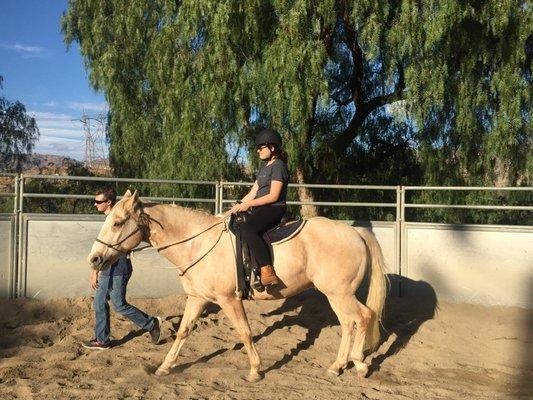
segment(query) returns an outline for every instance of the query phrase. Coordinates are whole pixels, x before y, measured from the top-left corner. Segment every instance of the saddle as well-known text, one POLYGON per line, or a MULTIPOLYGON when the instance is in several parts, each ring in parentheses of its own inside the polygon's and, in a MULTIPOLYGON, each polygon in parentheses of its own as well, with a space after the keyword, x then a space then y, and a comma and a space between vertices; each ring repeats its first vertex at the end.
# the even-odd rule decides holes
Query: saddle
MULTIPOLYGON (((239 299, 250 299, 254 290, 260 292, 264 291, 265 287, 261 284, 259 266, 249 247, 242 238, 240 227, 247 219, 250 211, 233 214, 230 218, 229 225, 229 229, 235 236, 235 245, 237 285, 236 294, 239 299)), ((289 240, 298 234, 305 224, 306 220, 299 217, 295 218, 290 213, 286 213, 283 217, 279 224, 264 233, 262 237, 269 246, 272 253, 272 246, 289 240)))

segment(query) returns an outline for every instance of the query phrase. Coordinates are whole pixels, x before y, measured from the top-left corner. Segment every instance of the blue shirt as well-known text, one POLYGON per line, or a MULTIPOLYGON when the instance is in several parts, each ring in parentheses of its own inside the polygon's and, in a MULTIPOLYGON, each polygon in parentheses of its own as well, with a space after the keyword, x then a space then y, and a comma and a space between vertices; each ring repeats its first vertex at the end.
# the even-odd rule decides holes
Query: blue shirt
POLYGON ((111 267, 105 270, 101 271, 101 275, 107 276, 126 275, 131 275, 132 271, 132 267, 131 260, 124 255, 119 258, 111 267))

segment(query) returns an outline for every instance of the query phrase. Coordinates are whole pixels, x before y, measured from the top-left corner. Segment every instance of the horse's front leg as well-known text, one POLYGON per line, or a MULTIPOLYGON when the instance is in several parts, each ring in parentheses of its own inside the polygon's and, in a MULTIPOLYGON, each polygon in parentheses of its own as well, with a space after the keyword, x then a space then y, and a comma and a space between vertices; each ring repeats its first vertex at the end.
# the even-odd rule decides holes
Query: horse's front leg
POLYGON ((256 382, 262 379, 260 372, 261 362, 252 340, 252 336, 251 331, 243 305, 242 301, 234 297, 232 297, 219 302, 222 309, 234 325, 240 338, 244 344, 250 361, 250 370, 249 374, 246 378, 247 381, 252 382, 256 382))
POLYGON ((200 298, 189 296, 186 303, 184 313, 178 330, 176 334, 176 338, 170 350, 164 360, 155 373, 158 376, 169 374, 170 369, 174 367, 181 348, 189 334, 194 324, 208 304, 208 301, 200 298))

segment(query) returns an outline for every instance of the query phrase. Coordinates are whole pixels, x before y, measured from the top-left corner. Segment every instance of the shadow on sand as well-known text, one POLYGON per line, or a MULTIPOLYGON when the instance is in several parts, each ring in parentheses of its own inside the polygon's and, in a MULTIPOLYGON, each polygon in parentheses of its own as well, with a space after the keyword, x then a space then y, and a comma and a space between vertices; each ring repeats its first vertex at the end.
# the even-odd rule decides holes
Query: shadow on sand
MULTIPOLYGON (((373 359, 370 366, 370 374, 379 370, 382 363, 389 357, 395 354, 405 347, 424 322, 433 318, 437 308, 437 299, 434 289, 425 281, 415 281, 401 277, 402 291, 410 296, 400 297, 394 294, 400 283, 400 277, 395 274, 387 274, 391 287, 385 305, 381 343, 386 342, 393 333, 397 337, 385 353, 373 359)), ((301 351, 309 348, 313 345, 323 329, 327 327, 339 325, 337 318, 324 295, 316 290, 308 290, 285 301, 282 306, 268 314, 267 316, 284 314, 301 307, 298 315, 285 316, 260 334, 254 337, 254 341, 266 337, 275 330, 296 325, 307 329, 306 338, 281 359, 266 369, 264 373, 280 368, 298 355, 301 351)), ((366 299, 366 288, 362 287, 357 294, 358 299, 366 299)))
MULTIPOLYGON (((426 282, 401 278, 402 290, 410 296, 397 297, 400 278, 397 274, 387 274, 391 287, 385 305, 381 343, 386 342, 393 334, 397 337, 384 354, 379 355, 371 360, 369 375, 378 370, 385 360, 397 353, 408 344, 411 338, 424 322, 433 318, 437 308, 437 299, 433 288, 426 282)), ((254 342, 267 337, 276 330, 298 325, 306 330, 306 337, 279 360, 265 369, 264 373, 281 368, 295 358, 301 352, 313 346, 323 329, 329 327, 339 325, 338 319, 332 310, 326 297, 317 290, 311 289, 290 298, 286 299, 280 307, 262 316, 284 315, 282 319, 267 327, 264 331, 253 338, 254 342), (298 308, 298 313, 293 315, 298 308)), ((205 362, 231 349, 220 349, 210 354, 204 356, 193 362, 181 365, 171 372, 181 372, 197 362, 205 362)), ((362 287, 356 296, 360 299, 366 299, 366 288, 362 287)), ((232 350, 239 350, 244 346, 240 343, 233 346, 232 350)), ((219 309, 215 306, 212 310, 208 309, 207 314, 216 313, 219 309)), ((178 324, 173 324, 177 330, 178 324)))
MULTIPOLYGON (((384 312, 381 333, 381 344, 388 341, 391 335, 396 335, 395 339, 385 353, 378 356, 372 359, 369 370, 369 375, 379 370, 383 362, 406 347, 409 342, 424 322, 433 319, 438 308, 438 303, 436 293, 429 283, 422 281, 416 281, 394 274, 387 274, 392 288, 401 288, 402 297, 392 294, 387 297, 384 312)), ((390 293, 398 293, 396 290, 391 290, 390 293)))

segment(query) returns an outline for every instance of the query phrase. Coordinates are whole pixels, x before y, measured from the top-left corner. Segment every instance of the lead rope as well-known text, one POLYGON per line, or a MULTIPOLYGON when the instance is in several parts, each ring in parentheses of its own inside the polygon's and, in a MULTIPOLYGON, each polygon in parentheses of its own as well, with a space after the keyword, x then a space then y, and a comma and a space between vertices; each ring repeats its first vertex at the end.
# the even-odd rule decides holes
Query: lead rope
POLYGON ((160 269, 177 269, 180 276, 182 276, 192 267, 205 257, 218 243, 223 233, 228 231, 228 226, 227 221, 228 217, 225 217, 224 219, 210 226, 202 231, 195 234, 187 238, 168 244, 160 246, 154 247, 149 245, 139 248, 131 250, 131 258, 134 259, 134 253, 139 252, 150 249, 159 251, 175 245, 183 243, 189 241, 206 232, 214 227, 224 223, 224 226, 213 245, 204 253, 198 257, 194 260, 178 266, 172 267, 153 267, 160 269))

